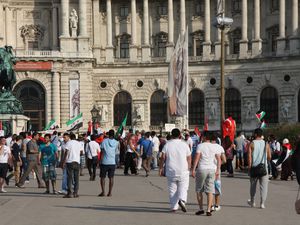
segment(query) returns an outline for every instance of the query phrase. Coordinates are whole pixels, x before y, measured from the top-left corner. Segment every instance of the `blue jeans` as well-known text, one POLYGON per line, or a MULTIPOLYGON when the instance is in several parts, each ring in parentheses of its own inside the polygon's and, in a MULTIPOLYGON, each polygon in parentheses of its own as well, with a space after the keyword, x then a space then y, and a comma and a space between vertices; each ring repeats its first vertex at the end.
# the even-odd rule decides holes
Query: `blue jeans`
MULTIPOLYGON (((23 172, 24 174, 27 169, 28 167, 28 162, 26 158, 27 157, 21 157, 22 162, 21 171, 20 177, 21 177, 23 172)), ((29 175, 27 178, 26 176, 26 180, 29 181, 29 175)))
POLYGON ((63 191, 67 191, 68 190, 67 181, 67 171, 66 166, 63 170, 62 181, 62 189, 63 191))

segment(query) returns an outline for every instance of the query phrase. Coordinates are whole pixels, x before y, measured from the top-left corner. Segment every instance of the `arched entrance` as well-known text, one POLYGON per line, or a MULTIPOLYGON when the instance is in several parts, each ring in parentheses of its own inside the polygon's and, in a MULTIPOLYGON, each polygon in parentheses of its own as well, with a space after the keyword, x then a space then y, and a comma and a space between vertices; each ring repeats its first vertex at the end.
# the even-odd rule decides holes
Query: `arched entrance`
POLYGON ((189 125, 198 125, 196 126, 203 125, 204 123, 204 94, 201 90, 197 89, 193 89, 189 94, 189 125))
POLYGON ((273 87, 267 87, 263 89, 260 96, 260 109, 266 112, 266 114, 265 119, 267 123, 278 123, 278 95, 277 90, 273 87))
POLYGON ((30 118, 30 122, 33 130, 35 131, 42 130, 45 125, 45 92, 42 86, 36 82, 30 80, 26 80, 21 82, 15 86, 14 91, 13 91, 15 95, 21 102, 24 110, 24 114, 30 118))
POLYGON ((152 94, 150 102, 150 112, 151 114, 150 119, 150 123, 152 126, 156 126, 160 125, 161 121, 163 124, 167 123, 167 101, 165 98, 165 93, 163 90, 160 90, 156 91, 152 94))
POLYGON ((127 114, 128 114, 127 121, 127 126, 131 126, 132 124, 132 98, 130 94, 124 91, 120 91, 122 92, 117 93, 115 97, 114 98, 114 126, 120 126, 122 122, 126 115, 127 114))

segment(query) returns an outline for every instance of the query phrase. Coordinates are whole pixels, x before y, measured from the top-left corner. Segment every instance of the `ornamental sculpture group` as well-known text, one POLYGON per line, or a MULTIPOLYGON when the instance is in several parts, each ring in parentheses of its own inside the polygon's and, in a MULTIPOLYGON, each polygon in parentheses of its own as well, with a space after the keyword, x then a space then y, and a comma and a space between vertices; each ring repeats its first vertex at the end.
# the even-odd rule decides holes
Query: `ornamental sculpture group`
POLYGON ((12 89, 16 82, 16 75, 13 67, 16 63, 16 60, 13 54, 11 46, 5 46, 4 48, 0 48, 0 114, 23 114, 23 108, 21 102, 13 95, 12 90, 12 89))

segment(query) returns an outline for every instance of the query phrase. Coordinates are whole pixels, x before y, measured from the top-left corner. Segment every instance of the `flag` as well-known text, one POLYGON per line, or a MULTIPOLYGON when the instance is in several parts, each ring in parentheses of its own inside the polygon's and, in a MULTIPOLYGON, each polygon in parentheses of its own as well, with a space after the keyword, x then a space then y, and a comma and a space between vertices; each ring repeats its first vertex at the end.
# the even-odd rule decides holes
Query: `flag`
POLYGON ((74 118, 70 120, 66 123, 67 127, 67 131, 73 131, 78 129, 83 126, 83 117, 81 112, 79 115, 78 115, 74 118))
POLYGON ((126 127, 128 113, 126 113, 126 115, 118 129, 115 136, 116 138, 120 135, 119 134, 123 135, 124 129, 125 125, 126 127))
POLYGON ((170 62, 168 72, 168 87, 169 107, 169 111, 171 116, 183 116, 187 115, 187 109, 188 99, 187 95, 188 81, 188 30, 187 28, 184 37, 179 36, 174 50, 170 62))
POLYGON ((265 129, 267 125, 265 122, 266 121, 262 121, 260 125, 261 130, 262 129, 265 129))
POLYGON ((198 127, 195 127, 194 131, 197 135, 197 136, 201 137, 201 133, 198 127))
POLYGON ((53 118, 47 125, 44 129, 44 131, 50 130, 54 130, 57 126, 57 124, 55 120, 53 118))
POLYGON ((236 130, 236 123, 234 119, 232 117, 228 117, 224 122, 223 120, 222 127, 223 138, 226 138, 224 137, 229 136, 231 141, 233 142, 234 140, 234 138, 236 130))
POLYGON ((257 119, 261 122, 264 117, 266 114, 264 111, 258 111, 256 114, 257 119))
POLYGON ((209 130, 208 123, 208 119, 209 118, 205 117, 204 128, 203 129, 204 131, 208 131, 209 130))

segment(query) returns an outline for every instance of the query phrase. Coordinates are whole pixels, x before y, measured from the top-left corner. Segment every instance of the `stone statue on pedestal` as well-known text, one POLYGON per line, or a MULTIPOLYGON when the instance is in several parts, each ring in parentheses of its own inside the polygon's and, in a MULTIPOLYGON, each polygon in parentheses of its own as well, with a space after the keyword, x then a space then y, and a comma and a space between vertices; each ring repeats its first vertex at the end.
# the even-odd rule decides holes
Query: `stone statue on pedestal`
POLYGON ((12 92, 13 87, 16 82, 16 77, 15 72, 12 65, 16 64, 16 60, 14 56, 13 57, 12 47, 10 46, 5 46, 4 48, 0 48, 0 114, 23 114, 23 108, 20 101, 16 99, 12 92))
POLYGON ((72 9, 71 13, 70 14, 69 20, 70 20, 71 36, 72 37, 77 37, 78 21, 78 17, 77 13, 75 9, 72 9))

